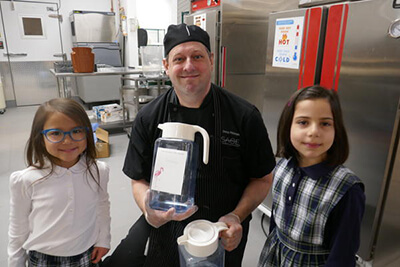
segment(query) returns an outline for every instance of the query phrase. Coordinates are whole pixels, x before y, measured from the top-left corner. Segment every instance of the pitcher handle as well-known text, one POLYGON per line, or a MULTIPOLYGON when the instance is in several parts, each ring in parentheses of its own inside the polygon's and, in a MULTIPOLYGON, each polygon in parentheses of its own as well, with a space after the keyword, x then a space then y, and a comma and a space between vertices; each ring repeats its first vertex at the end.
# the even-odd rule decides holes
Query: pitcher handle
POLYGON ((209 136, 206 130, 198 126, 194 126, 194 127, 196 130, 196 131, 201 133, 203 138, 203 162, 206 164, 208 164, 209 156, 209 136))
POLYGON ((188 239, 187 235, 183 234, 183 235, 177 238, 177 241, 178 245, 184 245, 188 243, 188 239))
POLYGON ((226 224, 227 223, 221 222, 218 222, 214 223, 214 224, 218 232, 225 230, 229 229, 228 228, 226 224))

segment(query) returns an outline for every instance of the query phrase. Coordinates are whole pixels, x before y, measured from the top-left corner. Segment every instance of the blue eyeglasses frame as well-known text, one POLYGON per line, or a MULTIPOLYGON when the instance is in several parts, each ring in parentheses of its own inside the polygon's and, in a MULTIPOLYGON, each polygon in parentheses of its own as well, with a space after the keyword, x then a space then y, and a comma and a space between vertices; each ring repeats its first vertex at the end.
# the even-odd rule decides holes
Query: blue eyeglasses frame
POLYGON ((68 131, 62 131, 61 129, 55 128, 54 128, 43 130, 41 132, 46 138, 49 142, 54 143, 58 143, 63 141, 66 137, 68 135, 70 136, 71 140, 75 141, 79 141, 84 140, 87 136, 85 135, 82 139, 76 139, 72 137, 72 133, 74 130, 81 129, 86 131, 86 134, 89 129, 86 127, 76 127, 68 131), (58 131, 63 133, 63 138, 59 141, 55 142, 49 139, 47 135, 48 131, 49 133, 51 131, 58 131))

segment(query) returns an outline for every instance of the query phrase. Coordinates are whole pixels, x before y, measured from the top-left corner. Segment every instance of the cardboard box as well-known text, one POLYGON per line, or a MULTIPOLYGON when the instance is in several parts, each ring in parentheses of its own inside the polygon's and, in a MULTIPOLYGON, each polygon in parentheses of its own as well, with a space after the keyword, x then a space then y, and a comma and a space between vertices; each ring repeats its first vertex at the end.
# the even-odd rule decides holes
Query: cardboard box
POLYGON ((122 114, 122 110, 118 110, 116 111, 110 111, 112 112, 104 111, 100 111, 101 117, 101 121, 104 122, 108 122, 119 121, 123 119, 122 114))
POLYGON ((108 105, 104 105, 94 106, 92 107, 93 113, 96 118, 101 119, 101 112, 105 112, 109 113, 118 111, 122 111, 122 107, 120 105, 116 104, 106 104, 108 105))
POLYGON ((96 134, 97 140, 95 145, 97 154, 96 157, 99 158, 105 158, 110 156, 109 141, 109 133, 105 130, 101 128, 97 128, 96 130, 96 134))

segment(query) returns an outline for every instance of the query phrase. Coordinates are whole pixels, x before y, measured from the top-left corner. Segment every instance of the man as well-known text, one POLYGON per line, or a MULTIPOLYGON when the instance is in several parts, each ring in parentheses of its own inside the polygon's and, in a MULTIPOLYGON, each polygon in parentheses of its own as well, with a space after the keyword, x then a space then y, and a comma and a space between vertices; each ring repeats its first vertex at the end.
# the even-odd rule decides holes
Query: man
POLYGON ((210 51, 209 35, 198 26, 181 25, 170 25, 164 40, 165 58, 163 62, 166 72, 173 84, 173 88, 142 108, 133 123, 130 142, 123 169, 124 173, 132 179, 132 188, 134 197, 143 214, 131 229, 127 237, 121 243, 111 257, 107 259, 109 266, 165 266, 172 267, 179 266, 178 246, 176 240, 181 235, 186 225, 193 220, 202 219, 225 222, 229 228, 221 233, 223 247, 227 250, 225 266, 232 267, 241 265, 249 228, 251 213, 266 197, 272 182, 271 172, 275 166, 275 162, 267 132, 259 112, 255 107, 244 100, 211 83, 211 78, 214 61, 213 55, 210 51), (167 211, 152 210, 148 205, 149 189, 154 142, 161 134, 161 130, 157 128, 158 124, 169 121, 198 125, 207 131, 210 137, 210 147, 209 162, 206 166, 200 161, 196 181, 195 206, 182 214, 175 213, 174 208, 167 211), (146 251, 145 246, 148 239, 146 251))

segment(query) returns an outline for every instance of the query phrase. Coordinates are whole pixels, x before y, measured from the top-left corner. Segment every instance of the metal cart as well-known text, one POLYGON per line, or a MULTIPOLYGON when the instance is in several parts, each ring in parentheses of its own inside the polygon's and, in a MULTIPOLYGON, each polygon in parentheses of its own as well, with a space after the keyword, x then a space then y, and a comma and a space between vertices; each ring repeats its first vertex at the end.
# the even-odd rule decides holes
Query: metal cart
POLYGON ((131 123, 134 119, 136 117, 137 113, 142 106, 149 102, 162 93, 171 87, 165 83, 169 81, 169 77, 165 75, 154 77, 145 77, 142 75, 135 77, 121 77, 120 100, 120 105, 122 106, 123 114, 123 126, 129 137, 131 129, 130 130, 131 123), (125 84, 131 81, 129 85, 125 84), (150 84, 155 83, 152 85, 150 84))

